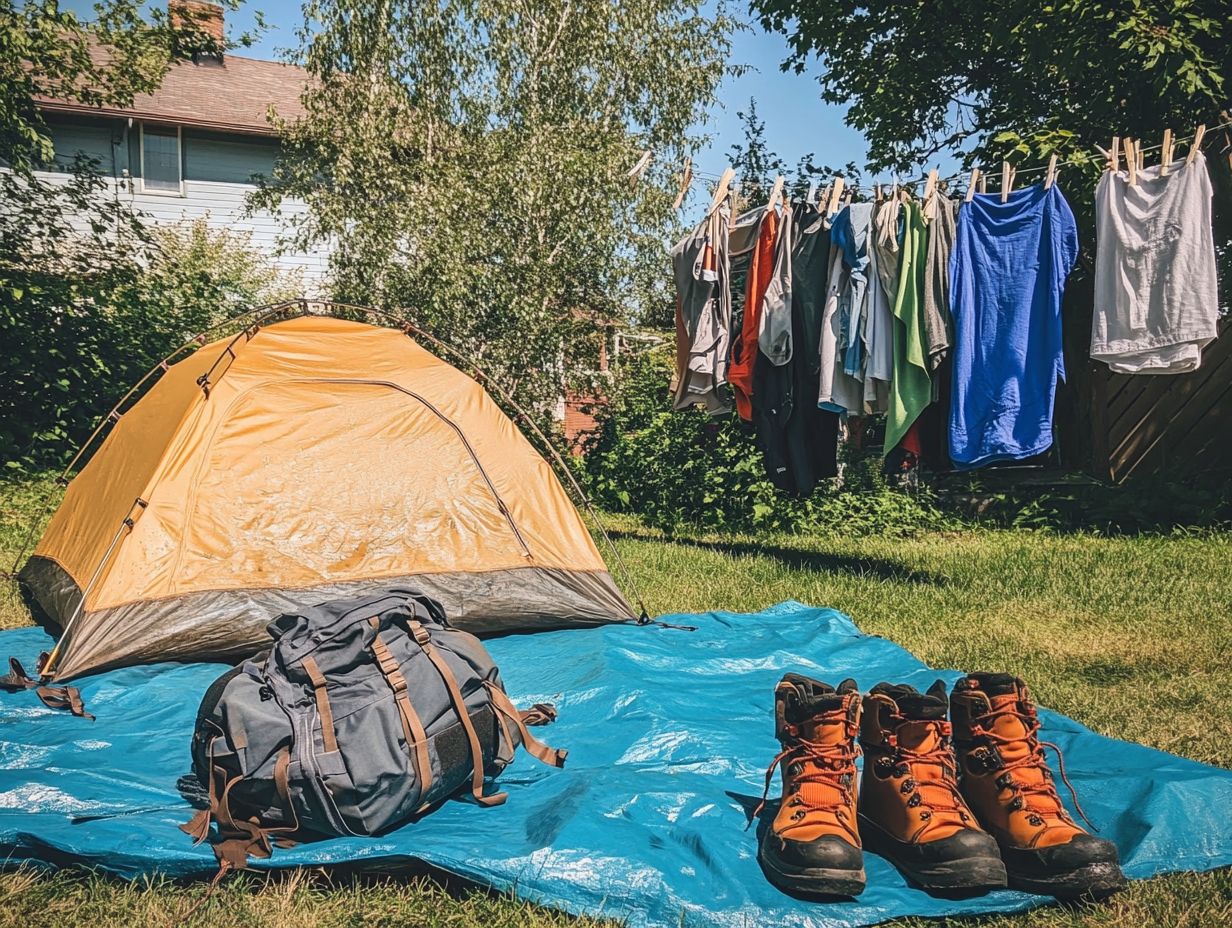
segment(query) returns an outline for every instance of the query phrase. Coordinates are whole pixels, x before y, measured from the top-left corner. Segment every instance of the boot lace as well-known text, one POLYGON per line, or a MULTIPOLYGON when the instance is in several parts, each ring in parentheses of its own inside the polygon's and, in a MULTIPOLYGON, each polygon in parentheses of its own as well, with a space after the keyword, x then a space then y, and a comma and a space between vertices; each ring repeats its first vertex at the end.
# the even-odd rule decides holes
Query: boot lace
POLYGON ((1060 775, 1071 796, 1075 808, 1084 822, 1095 832, 1099 830, 1089 819, 1082 808, 1075 789, 1066 774, 1062 752, 1056 744, 1037 738, 1041 724, 1033 711, 1024 712, 1013 706, 1004 706, 973 719, 974 725, 978 727, 977 735, 993 743, 1007 745, 1025 742, 1029 750, 1027 754, 1013 761, 1004 763, 1002 770, 1009 775, 1016 769, 1041 768, 1045 773, 1037 783, 1023 783, 1011 778, 1013 785, 1023 798, 1024 807, 1035 813, 1058 814, 1063 818, 1068 818, 1058 795, 1047 765, 1045 748, 1051 748, 1057 759, 1060 775), (991 725, 1002 715, 1016 718, 1025 728, 1025 735, 1018 737, 1002 735, 991 730, 991 725), (1045 797, 1055 802, 1058 812, 1038 809, 1032 806, 1030 801, 1033 796, 1045 797))
POLYGON ((913 750, 896 743, 894 759, 898 768, 906 767, 911 776, 904 784, 904 791, 913 793, 911 804, 924 803, 930 812, 920 815, 927 823, 924 830, 933 825, 940 824, 940 817, 957 818, 966 824, 970 818, 957 783, 957 770, 950 739, 950 725, 943 722, 940 727, 942 737, 935 748, 925 751, 913 750), (918 766, 935 765, 942 770, 940 777, 922 777, 916 774, 918 766), (933 787, 941 790, 944 795, 925 800, 922 791, 922 787, 933 787), (933 818, 931 812, 940 813, 939 818, 933 818))
POLYGON ((775 771, 782 764, 789 762, 799 765, 800 772, 791 776, 796 788, 805 783, 823 784, 836 790, 837 798, 805 803, 796 796, 791 802, 807 807, 807 811, 843 812, 853 804, 852 788, 855 780, 855 761, 861 751, 853 739, 837 744, 823 744, 801 739, 781 751, 767 768, 763 795, 759 804, 752 814, 745 830, 755 821, 767 803, 775 771))

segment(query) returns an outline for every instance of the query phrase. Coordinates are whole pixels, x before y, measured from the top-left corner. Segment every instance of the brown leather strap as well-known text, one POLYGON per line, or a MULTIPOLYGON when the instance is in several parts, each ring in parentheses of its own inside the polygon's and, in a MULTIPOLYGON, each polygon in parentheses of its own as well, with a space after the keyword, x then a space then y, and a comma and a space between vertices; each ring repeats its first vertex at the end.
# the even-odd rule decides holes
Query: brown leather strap
POLYGON ((338 750, 332 710, 327 688, 327 682, 313 656, 307 656, 302 660, 302 665, 312 684, 317 708, 321 721, 323 744, 326 753, 332 753, 338 750))
POLYGON ((428 737, 421 721, 407 695, 407 683, 398 663, 378 633, 373 640, 372 648, 380 670, 394 694, 408 749, 414 751, 415 765, 421 784, 421 796, 425 796, 434 781, 428 747, 428 737))
POLYGON ((41 686, 36 689, 36 694, 44 704, 53 709, 69 709, 74 716, 85 718, 91 721, 95 720, 94 716, 86 711, 79 691, 76 687, 68 686, 57 687, 41 686))
MULTIPOLYGON (((564 766, 567 755, 567 750, 551 748, 539 741, 528 731, 524 717, 533 710, 524 713, 520 712, 501 688, 489 681, 484 681, 490 693, 493 704, 499 714, 505 716, 517 727, 525 748, 536 759, 546 764, 559 768, 564 766)), ((556 715, 553 707, 552 718, 556 715)))
POLYGON ((476 801, 485 806, 500 805, 506 801, 508 794, 501 792, 486 797, 483 792, 485 764, 479 739, 469 715, 466 704, 455 677, 444 660, 431 643, 430 636, 422 624, 412 619, 408 624, 417 642, 442 677, 468 739, 473 765, 471 792, 476 801))
POLYGON ((37 697, 48 707, 54 709, 68 709, 75 716, 94 721, 95 717, 86 711, 78 688, 70 686, 50 686, 42 685, 27 674, 19 660, 14 657, 9 657, 10 672, 0 678, 0 689, 10 692, 18 692, 22 690, 35 689, 37 697))

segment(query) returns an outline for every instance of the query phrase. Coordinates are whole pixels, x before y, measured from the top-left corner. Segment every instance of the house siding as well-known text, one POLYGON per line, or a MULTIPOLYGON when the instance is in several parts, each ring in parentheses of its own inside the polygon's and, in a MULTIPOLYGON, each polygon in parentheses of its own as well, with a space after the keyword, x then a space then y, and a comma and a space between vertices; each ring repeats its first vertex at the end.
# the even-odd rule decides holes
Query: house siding
POLYGON ((64 172, 79 153, 91 159, 116 193, 154 223, 166 225, 201 220, 211 227, 249 236, 253 248, 267 256, 275 267, 299 278, 308 297, 326 296, 329 250, 326 244, 305 251, 292 248, 287 244, 296 220, 306 214, 307 208, 303 201, 285 200, 278 215, 264 210, 247 212, 246 196, 255 189, 254 178, 271 174, 279 149, 275 139, 241 137, 183 129, 181 139, 183 195, 143 192, 140 176, 139 125, 128 126, 127 120, 56 120, 50 125, 55 151, 55 164, 43 175, 50 179, 64 172))

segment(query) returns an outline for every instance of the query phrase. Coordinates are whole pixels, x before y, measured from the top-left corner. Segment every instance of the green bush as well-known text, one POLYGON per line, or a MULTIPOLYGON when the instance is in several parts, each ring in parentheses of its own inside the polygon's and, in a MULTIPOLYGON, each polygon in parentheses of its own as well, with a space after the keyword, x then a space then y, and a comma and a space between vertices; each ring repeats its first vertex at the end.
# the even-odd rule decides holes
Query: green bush
POLYGON ((208 230, 203 224, 153 230, 109 192, 87 164, 80 164, 65 184, 54 184, 10 173, 0 174, 0 192, 6 205, 0 213, 0 378, 0 460, 9 471, 60 465, 129 388, 167 353, 205 328, 251 306, 284 295, 286 287, 239 235, 208 230))
POLYGON ((663 350, 624 360, 611 386, 608 402, 595 410, 599 427, 586 446, 583 466, 593 498, 609 509, 637 514, 650 525, 671 532, 687 529, 730 532, 792 531, 861 534, 903 534, 948 527, 953 523, 935 507, 927 491, 909 494, 889 487, 882 475, 880 458, 847 463, 842 481, 825 481, 810 498, 798 499, 775 488, 767 478, 752 429, 733 414, 712 418, 698 410, 672 411, 668 389, 672 361, 663 350))

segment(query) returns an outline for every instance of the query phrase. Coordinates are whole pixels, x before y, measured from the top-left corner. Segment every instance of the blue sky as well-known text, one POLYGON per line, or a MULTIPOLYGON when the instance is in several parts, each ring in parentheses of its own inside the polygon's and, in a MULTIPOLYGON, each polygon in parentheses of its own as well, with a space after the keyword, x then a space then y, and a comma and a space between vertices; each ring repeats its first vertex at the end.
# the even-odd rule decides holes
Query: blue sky
MULTIPOLYGON (((765 121, 767 144, 792 168, 803 154, 814 153, 818 164, 863 163, 867 149, 862 135, 843 124, 844 109, 822 103, 815 71, 804 75, 781 72, 779 66, 788 51, 783 36, 767 33, 756 26, 736 34, 731 62, 748 66, 748 72, 739 78, 728 78, 721 90, 722 106, 713 112, 704 129, 714 137, 708 148, 695 154, 697 170, 717 175, 725 167, 729 147, 743 138, 738 112, 746 108, 750 97, 756 98, 760 117, 765 121)), ((234 35, 252 28, 255 9, 262 12, 269 27, 254 47, 236 53, 257 58, 279 58, 281 51, 295 44, 294 30, 302 20, 299 0, 256 0, 227 13, 228 32, 234 35)), ((91 0, 67 0, 62 5, 88 17, 91 0)), ((748 15, 740 0, 732 8, 741 15, 748 15)))

